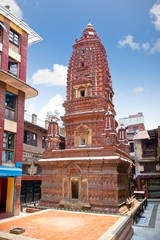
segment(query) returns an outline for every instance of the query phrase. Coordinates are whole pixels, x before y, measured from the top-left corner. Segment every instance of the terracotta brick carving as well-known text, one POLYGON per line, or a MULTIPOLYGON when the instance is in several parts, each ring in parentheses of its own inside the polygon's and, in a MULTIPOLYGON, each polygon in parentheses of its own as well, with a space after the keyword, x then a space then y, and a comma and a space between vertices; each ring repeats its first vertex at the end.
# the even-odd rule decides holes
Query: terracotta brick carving
POLYGON ((117 125, 115 118, 116 115, 113 103, 113 99, 114 93, 112 87, 112 83, 108 65, 107 56, 105 49, 96 31, 90 22, 83 31, 83 34, 79 41, 77 38, 73 47, 73 52, 69 63, 67 79, 67 99, 63 105, 65 108, 66 112, 62 119, 65 125, 66 135, 65 144, 66 148, 63 150, 58 149, 59 137, 55 121, 50 123, 47 141, 48 147, 41 160, 39 162, 42 168, 42 194, 41 205, 54 206, 61 206, 67 208, 85 209, 89 208, 92 210, 117 212, 125 209, 125 201, 132 196, 130 185, 130 171, 132 167, 132 162, 128 152, 129 147, 124 128, 119 131, 119 139, 116 131, 117 125), (44 198, 44 194, 53 190, 55 195, 48 199, 44 198), (55 182, 51 185, 45 181, 46 177, 53 178, 55 182))

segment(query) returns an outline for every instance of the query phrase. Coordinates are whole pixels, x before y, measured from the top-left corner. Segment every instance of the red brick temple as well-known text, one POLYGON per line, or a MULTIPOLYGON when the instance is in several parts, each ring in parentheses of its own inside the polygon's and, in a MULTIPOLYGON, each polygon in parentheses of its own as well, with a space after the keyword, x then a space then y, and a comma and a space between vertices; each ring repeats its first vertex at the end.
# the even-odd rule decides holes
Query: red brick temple
POLYGON ((62 119, 65 125, 66 134, 65 145, 65 149, 59 149, 60 140, 58 124, 55 120, 51 121, 48 129, 47 148, 43 156, 39 163, 42 168, 42 172, 41 201, 39 205, 53 207, 62 207, 70 209, 87 209, 106 212, 124 212, 133 200, 132 196, 131 181, 131 176, 132 162, 129 153, 129 147, 125 128, 122 125, 118 133, 116 132, 117 124, 115 117, 116 114, 113 103, 113 93, 111 78, 108 65, 106 52, 96 31, 90 22, 83 31, 83 34, 79 41, 77 38, 73 47, 73 52, 69 62, 67 81, 67 99, 63 105, 66 111, 62 119))

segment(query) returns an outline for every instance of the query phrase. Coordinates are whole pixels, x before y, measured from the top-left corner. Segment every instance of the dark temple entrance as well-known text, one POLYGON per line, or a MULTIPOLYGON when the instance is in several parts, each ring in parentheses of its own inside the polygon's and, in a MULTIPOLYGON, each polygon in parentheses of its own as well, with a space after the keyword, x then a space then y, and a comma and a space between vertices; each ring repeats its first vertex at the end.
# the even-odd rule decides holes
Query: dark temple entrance
POLYGON ((78 189, 79 187, 78 184, 79 186, 78 182, 73 182, 71 183, 72 193, 72 199, 78 199, 79 195, 78 197, 78 189))

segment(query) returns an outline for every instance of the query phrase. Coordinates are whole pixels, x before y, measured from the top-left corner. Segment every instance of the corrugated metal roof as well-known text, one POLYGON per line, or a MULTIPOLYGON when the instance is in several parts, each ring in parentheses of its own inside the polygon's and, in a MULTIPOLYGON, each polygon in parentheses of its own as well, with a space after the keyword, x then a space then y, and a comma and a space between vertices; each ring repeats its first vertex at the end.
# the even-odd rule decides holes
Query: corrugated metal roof
POLYGON ((148 139, 150 139, 150 137, 147 131, 143 130, 137 130, 136 133, 133 138, 135 140, 148 139))
POLYGON ((0 4, 0 14, 1 14, 5 17, 9 19, 9 20, 13 22, 22 29, 26 32, 28 33, 28 45, 31 45, 38 42, 43 40, 36 32, 29 27, 27 23, 26 23, 22 20, 17 17, 13 14, 12 14, 10 10, 9 10, 5 7, 0 4))

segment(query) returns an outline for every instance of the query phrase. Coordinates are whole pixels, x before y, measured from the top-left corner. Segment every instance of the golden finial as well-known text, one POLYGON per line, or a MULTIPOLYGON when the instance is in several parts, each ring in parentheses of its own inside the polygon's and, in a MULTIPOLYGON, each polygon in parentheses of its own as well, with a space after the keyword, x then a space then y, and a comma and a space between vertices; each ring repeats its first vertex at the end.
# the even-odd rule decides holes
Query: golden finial
POLYGON ((92 27, 91 20, 89 20, 89 22, 87 26, 88 26, 92 27))

